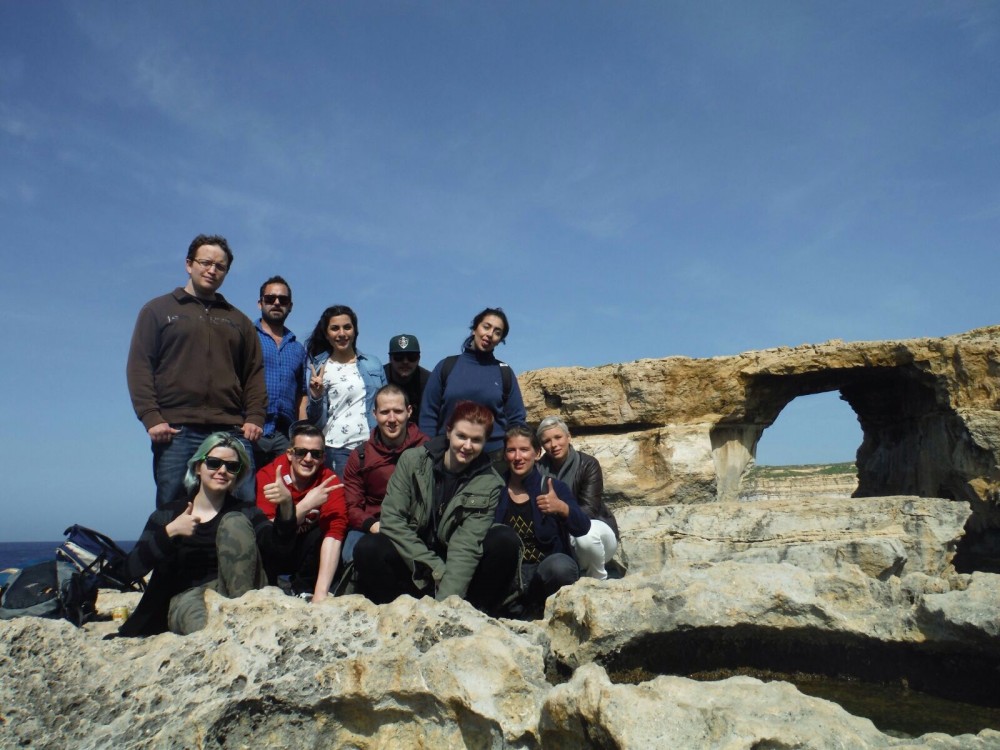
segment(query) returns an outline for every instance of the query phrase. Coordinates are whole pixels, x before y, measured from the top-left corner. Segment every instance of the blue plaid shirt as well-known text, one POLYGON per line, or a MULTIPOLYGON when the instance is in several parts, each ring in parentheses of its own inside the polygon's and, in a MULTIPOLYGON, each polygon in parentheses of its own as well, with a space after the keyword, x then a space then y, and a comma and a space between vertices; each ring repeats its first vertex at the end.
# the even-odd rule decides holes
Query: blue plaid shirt
POLYGON ((260 318, 255 323, 257 329, 263 354, 265 382, 268 395, 268 406, 266 419, 263 429, 263 435, 270 435, 278 431, 285 432, 292 423, 298 419, 297 406, 299 398, 305 391, 306 386, 304 378, 307 355, 304 346, 296 340, 295 334, 286 328, 280 345, 262 328, 260 318))

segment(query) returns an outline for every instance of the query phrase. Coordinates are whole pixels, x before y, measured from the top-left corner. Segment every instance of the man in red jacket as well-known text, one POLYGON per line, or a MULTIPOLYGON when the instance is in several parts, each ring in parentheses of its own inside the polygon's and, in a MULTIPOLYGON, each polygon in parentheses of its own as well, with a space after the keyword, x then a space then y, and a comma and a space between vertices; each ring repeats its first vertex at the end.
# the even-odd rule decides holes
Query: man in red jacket
POLYGON ((300 422, 293 425, 290 431, 290 446, 285 453, 258 471, 256 478, 258 507, 273 521, 279 503, 290 496, 294 504, 298 526, 298 535, 294 551, 284 559, 271 561, 268 572, 272 583, 279 574, 291 574, 292 592, 306 594, 312 591, 312 601, 321 601, 327 595, 337 568, 347 525, 347 518, 343 485, 334 472, 324 466, 324 439, 321 431, 310 423, 300 422))
POLYGON ((352 562, 354 546, 366 533, 379 533, 381 508, 389 480, 403 451, 424 444, 428 439, 410 420, 412 409, 406 394, 397 384, 384 385, 376 394, 373 409, 377 425, 367 441, 350 454, 344 472, 344 481, 348 518, 348 531, 342 554, 345 563, 352 562))

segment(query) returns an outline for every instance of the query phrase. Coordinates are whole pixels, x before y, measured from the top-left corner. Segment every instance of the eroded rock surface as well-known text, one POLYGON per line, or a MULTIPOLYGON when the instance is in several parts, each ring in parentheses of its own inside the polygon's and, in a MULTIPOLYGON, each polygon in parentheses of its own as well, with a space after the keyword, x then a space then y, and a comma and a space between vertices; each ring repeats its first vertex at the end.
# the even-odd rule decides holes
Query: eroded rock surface
POLYGON ((545 641, 535 626, 520 623, 515 630, 489 619, 455 597, 445 604, 407 598, 379 608, 359 596, 336 598, 314 608, 271 587, 232 602, 209 592, 210 622, 204 631, 182 638, 168 633, 151 638, 104 641, 65 622, 26 618, 0 623, 0 711, 0 746, 146 748, 245 747, 534 747, 539 705, 551 686, 544 679, 545 641))
POLYGON ((206 630, 184 638, 168 634, 142 640, 99 640, 103 626, 79 630, 64 622, 29 618, 0 623, 0 747, 172 748, 317 747, 376 748, 423 747, 521 748, 776 747, 1000 747, 1000 734, 991 731, 955 738, 935 734, 907 741, 892 738, 829 702, 801 695, 792 685, 739 678, 707 683, 666 676, 635 686, 611 684, 603 668, 587 661, 603 661, 639 642, 647 662, 656 661, 654 637, 710 630, 712 635, 746 626, 812 632, 810 649, 820 649, 825 636, 846 634, 885 643, 957 645, 986 659, 996 658, 997 575, 954 576, 951 582, 918 574, 879 583, 852 567, 838 573, 807 572, 787 564, 769 566, 723 563, 605 582, 583 581, 557 594, 544 620, 534 623, 491 620, 455 598, 443 603, 405 597, 381 608, 353 595, 312 607, 270 588, 231 602, 209 592, 210 616, 206 630), (565 685, 546 682, 546 662, 580 666, 565 685))
POLYGON ((575 432, 575 444, 602 461, 609 497, 625 504, 660 504, 735 500, 762 433, 794 397, 836 390, 856 413, 865 438, 857 453, 858 496, 907 495, 967 500, 973 504, 978 524, 1000 523, 993 502, 1000 477, 1000 327, 988 327, 949 337, 869 342, 831 341, 823 344, 753 351, 734 356, 703 359, 672 357, 590 368, 552 368, 521 374, 519 380, 530 419, 536 421, 548 414, 560 414, 575 432))
POLYGON ((873 498, 785 500, 619 508, 616 513, 633 572, 654 572, 679 563, 733 561, 768 563, 788 562, 807 570, 833 570, 848 564, 857 565, 868 575, 879 579, 916 571, 935 576, 948 573, 970 511, 969 504, 946 500, 909 497, 881 497, 873 498))
POLYGON ((870 721, 852 716, 835 704, 804 695, 787 683, 775 682, 765 683, 749 677, 736 677, 716 682, 698 682, 680 677, 660 677, 637 686, 612 684, 602 668, 588 664, 577 671, 569 682, 550 691, 541 712, 540 731, 543 747, 554 750, 569 750, 582 747, 620 748, 624 750, 646 750, 650 748, 711 748, 741 750, 748 748, 838 748, 863 750, 869 748, 929 748, 974 750, 1000 747, 1000 733, 989 730, 956 738, 934 733, 915 740, 893 738, 879 731, 870 721))

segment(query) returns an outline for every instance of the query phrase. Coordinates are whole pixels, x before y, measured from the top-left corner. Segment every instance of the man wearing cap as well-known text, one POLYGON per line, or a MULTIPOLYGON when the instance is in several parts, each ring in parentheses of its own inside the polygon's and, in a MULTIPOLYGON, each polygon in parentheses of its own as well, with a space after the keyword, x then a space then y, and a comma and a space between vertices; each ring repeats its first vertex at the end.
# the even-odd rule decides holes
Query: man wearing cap
POLYGON ((389 361, 384 367, 387 382, 399 386, 405 393, 413 414, 419 414, 422 396, 430 375, 428 370, 419 366, 420 356, 420 346, 416 337, 410 334, 400 334, 391 339, 389 345, 389 361))
POLYGON ((296 340, 295 334, 284 325, 292 309, 292 295, 289 284, 280 276, 273 276, 261 284, 258 303, 262 316, 255 322, 263 356, 264 374, 268 396, 268 407, 262 436, 254 445, 255 466, 262 467, 285 453, 289 446, 288 429, 299 417, 306 391, 304 374, 307 355, 304 346, 296 340))

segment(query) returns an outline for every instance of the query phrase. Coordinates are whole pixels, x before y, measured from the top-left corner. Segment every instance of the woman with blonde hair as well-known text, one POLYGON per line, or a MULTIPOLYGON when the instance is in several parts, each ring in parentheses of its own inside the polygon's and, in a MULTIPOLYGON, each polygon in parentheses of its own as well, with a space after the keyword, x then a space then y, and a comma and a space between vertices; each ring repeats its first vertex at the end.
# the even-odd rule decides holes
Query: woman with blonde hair
POLYGON ((592 521, 590 530, 586 535, 572 538, 571 542, 583 575, 603 580, 607 578, 606 564, 612 560, 618 548, 620 540, 616 518, 603 500, 603 475, 599 462, 591 455, 577 451, 570 443, 570 430, 565 421, 557 416, 547 416, 539 424, 536 434, 545 453, 539 462, 540 469, 548 475, 556 478, 568 485, 581 508, 592 521))

